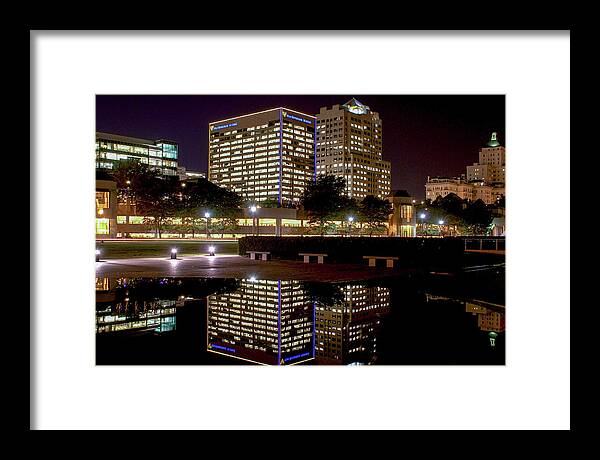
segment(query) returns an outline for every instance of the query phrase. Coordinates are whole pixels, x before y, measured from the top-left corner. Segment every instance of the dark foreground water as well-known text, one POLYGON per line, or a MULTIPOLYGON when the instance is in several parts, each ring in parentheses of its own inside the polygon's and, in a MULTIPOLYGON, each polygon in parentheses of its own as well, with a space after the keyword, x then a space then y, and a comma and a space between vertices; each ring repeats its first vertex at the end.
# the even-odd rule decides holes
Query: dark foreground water
POLYGON ((477 364, 500 365, 505 364, 505 316, 502 271, 491 275, 461 279, 407 277, 347 283, 322 283, 282 280, 193 278, 96 278, 96 364, 197 364, 220 365, 234 364, 305 365, 327 364, 334 365, 424 365, 477 364))

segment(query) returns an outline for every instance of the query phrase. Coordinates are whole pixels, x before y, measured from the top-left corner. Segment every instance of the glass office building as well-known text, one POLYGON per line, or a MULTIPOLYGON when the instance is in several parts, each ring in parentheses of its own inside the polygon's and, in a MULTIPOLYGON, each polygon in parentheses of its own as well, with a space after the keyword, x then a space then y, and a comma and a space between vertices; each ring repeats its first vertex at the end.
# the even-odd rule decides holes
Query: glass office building
POLYGON ((266 365, 290 365, 314 359, 314 316, 315 312, 313 303, 299 281, 242 279, 240 283, 240 288, 234 292, 209 296, 207 303, 207 351, 223 354, 238 359, 266 365))
POLYGON ((275 201, 283 205, 294 205, 299 203, 302 194, 307 184, 315 178, 315 141, 316 121, 315 117, 285 108, 277 108, 255 113, 221 120, 209 124, 208 168, 208 179, 218 185, 238 193, 247 201, 259 204, 265 201, 275 201))
POLYGON ((151 168, 159 171, 161 175, 172 176, 178 176, 178 158, 179 148, 176 142, 165 140, 150 140, 119 135, 100 132, 96 132, 96 168, 111 170, 115 168, 119 161, 126 160, 131 160, 138 161, 149 166, 151 168))

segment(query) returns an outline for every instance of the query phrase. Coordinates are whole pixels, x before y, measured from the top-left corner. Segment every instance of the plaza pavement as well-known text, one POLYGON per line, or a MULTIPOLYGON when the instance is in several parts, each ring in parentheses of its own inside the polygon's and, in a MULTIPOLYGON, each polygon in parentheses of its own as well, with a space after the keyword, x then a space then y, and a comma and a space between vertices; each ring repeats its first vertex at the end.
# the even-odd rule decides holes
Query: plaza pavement
POLYGON ((220 255, 212 256, 201 255, 197 256, 183 256, 174 261, 169 258, 153 258, 103 259, 96 263, 96 277, 202 277, 225 278, 247 278, 313 281, 332 282, 340 282, 400 276, 413 271, 405 269, 380 267, 368 267, 366 260, 364 265, 352 264, 318 264, 314 261, 307 265, 301 261, 279 260, 270 260, 266 261, 254 260, 237 255, 220 255))

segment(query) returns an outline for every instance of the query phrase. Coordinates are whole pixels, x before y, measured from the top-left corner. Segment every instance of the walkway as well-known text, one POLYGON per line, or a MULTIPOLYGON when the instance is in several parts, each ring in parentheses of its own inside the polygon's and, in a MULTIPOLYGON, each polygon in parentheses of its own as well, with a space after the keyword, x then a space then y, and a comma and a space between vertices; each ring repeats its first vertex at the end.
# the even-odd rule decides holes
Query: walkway
POLYGON ((187 256, 177 260, 162 258, 109 259, 96 262, 96 277, 203 277, 226 278, 245 278, 295 280, 333 282, 355 281, 401 275, 413 272, 407 269, 390 269, 383 267, 368 267, 366 263, 362 265, 352 264, 305 264, 301 261, 273 260, 266 261, 254 260, 237 255, 218 255, 213 257, 201 255, 202 256, 187 256))

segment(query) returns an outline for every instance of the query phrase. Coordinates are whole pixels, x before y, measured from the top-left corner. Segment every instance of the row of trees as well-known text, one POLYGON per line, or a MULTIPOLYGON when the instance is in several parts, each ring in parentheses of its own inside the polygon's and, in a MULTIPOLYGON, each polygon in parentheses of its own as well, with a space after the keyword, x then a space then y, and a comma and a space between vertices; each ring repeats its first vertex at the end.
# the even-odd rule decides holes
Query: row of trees
POLYGON ((136 213, 144 216, 144 223, 153 228, 159 238, 165 230, 196 234, 206 228, 206 218, 202 217, 208 212, 211 218, 217 218, 220 226, 219 230, 223 233, 236 226, 242 199, 238 194, 217 186, 205 179, 200 178, 193 182, 184 183, 180 182, 177 176, 169 177, 162 176, 144 164, 133 161, 122 161, 113 172, 113 176, 117 184, 120 202, 135 203, 136 213), (174 219, 178 220, 182 224, 172 225, 174 219))
POLYGON ((334 222, 348 222, 348 229, 352 228, 355 221, 361 228, 365 228, 370 236, 386 231, 385 224, 393 210, 390 202, 371 195, 367 196, 360 202, 353 198, 348 198, 345 194, 346 183, 344 178, 331 175, 319 175, 313 183, 306 187, 301 199, 301 204, 309 218, 309 222, 321 235, 338 231, 334 222))
MULTIPOLYGON (((154 231, 159 238, 166 231, 193 235, 207 231, 232 234, 238 227, 237 219, 242 218, 241 207, 249 204, 243 202, 241 196, 218 186, 205 179, 200 178, 194 181, 180 182, 177 176, 163 176, 146 165, 135 161, 121 161, 111 174, 117 184, 120 202, 135 205, 136 214, 144 216, 144 223, 154 231), (209 213, 210 219, 205 217, 205 213, 209 213)), ((369 195, 360 202, 345 195, 345 179, 331 175, 320 175, 306 187, 300 203, 308 217, 311 230, 319 234, 336 233, 340 230, 335 222, 346 222, 347 228, 354 228, 354 232, 363 231, 370 235, 384 232, 386 223, 392 210, 392 205, 387 201, 369 195)), ((260 203, 261 207, 279 207, 277 201, 260 203)))
POLYGON ((423 229, 423 233, 427 233, 427 223, 437 224, 441 220, 448 227, 456 227, 459 233, 463 235, 486 235, 497 209, 504 206, 504 199, 493 205, 488 205, 480 199, 472 202, 470 200, 462 199, 454 193, 450 193, 443 197, 439 196, 433 201, 429 199, 416 208, 417 216, 417 221, 423 229))

